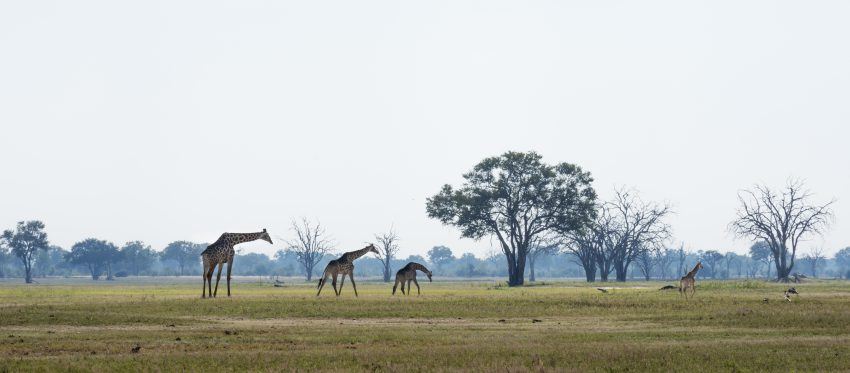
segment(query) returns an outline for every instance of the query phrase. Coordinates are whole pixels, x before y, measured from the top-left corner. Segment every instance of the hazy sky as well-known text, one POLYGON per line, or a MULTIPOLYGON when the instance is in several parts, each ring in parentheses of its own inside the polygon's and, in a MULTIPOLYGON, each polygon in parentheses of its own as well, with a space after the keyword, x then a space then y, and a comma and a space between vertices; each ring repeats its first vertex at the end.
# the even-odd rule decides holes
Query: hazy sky
MULTIPOLYGON (((608 198, 616 185, 635 187, 647 199, 672 202, 675 239, 690 248, 744 251, 750 242, 735 239, 725 230, 736 209, 736 192, 757 182, 780 188, 788 177, 804 178, 820 202, 835 198, 836 221, 826 236, 804 244, 823 246, 831 253, 850 244, 850 43, 849 1, 551 1, 450 1, 415 2, 321 1, 137 1, 5 1, 0 8, 0 229, 12 228, 17 220, 43 219, 52 242, 67 248, 88 236, 114 241, 145 240, 158 250, 172 240, 214 241, 221 233, 269 229, 273 237, 290 235, 289 224, 294 217, 319 218, 336 240, 338 252, 357 248, 394 224, 402 239, 402 255, 421 254, 439 244, 481 255, 491 250, 491 241, 460 240, 458 230, 425 217, 425 199, 446 183, 456 184, 478 160, 510 150, 537 150, 549 162, 573 162, 592 172, 599 195, 608 198)), ((251 244, 246 250, 272 254, 283 245, 251 244)))

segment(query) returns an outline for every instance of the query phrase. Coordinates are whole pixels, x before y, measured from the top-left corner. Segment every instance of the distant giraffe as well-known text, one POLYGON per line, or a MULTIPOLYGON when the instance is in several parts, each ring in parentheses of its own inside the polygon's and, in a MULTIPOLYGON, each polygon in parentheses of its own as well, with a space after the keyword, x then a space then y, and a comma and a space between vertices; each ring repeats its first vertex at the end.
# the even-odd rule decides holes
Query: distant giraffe
POLYGON ((680 281, 680 285, 679 289, 680 293, 684 295, 686 299, 688 299, 687 290, 690 287, 692 291, 691 295, 691 299, 695 293, 695 277, 698 271, 703 268, 700 261, 698 261, 694 268, 683 277, 682 277, 680 281))
POLYGON ((426 274, 430 283, 432 280, 432 272, 427 269, 424 265, 410 261, 408 264, 396 272, 396 278, 392 293, 394 295, 400 282, 401 284, 401 292, 408 295, 411 293, 411 280, 417 287, 417 292, 421 295, 420 287, 416 279, 417 271, 421 271, 426 274), (405 293, 405 281, 407 284, 407 293, 405 293))
POLYGON ((380 254, 373 244, 369 245, 360 250, 344 253, 339 259, 331 260, 326 267, 321 278, 319 279, 317 296, 319 296, 323 287, 326 282, 328 277, 333 276, 332 285, 337 296, 341 294, 342 287, 346 273, 350 278, 356 296, 358 296, 355 282, 353 276, 354 266, 353 261, 370 252, 380 254), (342 275, 342 280, 338 291, 336 286, 338 275, 342 275))
POLYGON ((234 246, 241 243, 253 241, 260 239, 273 243, 266 229, 261 232, 251 233, 223 233, 217 241, 207 247, 201 254, 203 262, 203 272, 202 274, 204 282, 202 290, 202 298, 206 297, 207 289, 210 297, 215 297, 220 279, 223 266, 227 262, 227 287, 228 297, 231 296, 230 284, 233 261, 235 254, 234 246), (215 290, 214 293, 211 284, 212 273, 218 265, 218 269, 215 290))

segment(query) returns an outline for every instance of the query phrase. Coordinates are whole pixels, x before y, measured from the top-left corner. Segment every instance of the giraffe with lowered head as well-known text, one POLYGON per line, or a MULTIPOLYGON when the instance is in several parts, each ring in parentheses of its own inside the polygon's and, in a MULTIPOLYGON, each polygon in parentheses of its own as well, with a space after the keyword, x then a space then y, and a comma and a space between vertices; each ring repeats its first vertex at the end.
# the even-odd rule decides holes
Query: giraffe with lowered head
POLYGON ((353 261, 370 252, 380 254, 373 244, 369 245, 359 250, 344 253, 340 258, 330 261, 326 267, 321 278, 319 279, 317 296, 319 296, 324 285, 329 277, 333 276, 332 285, 337 296, 341 294, 342 287, 346 274, 350 279, 356 296, 358 296, 355 282, 353 276, 354 266, 353 261), (338 275, 342 275, 342 280, 338 291, 336 286, 338 275))
POLYGON ((216 297, 222 270, 225 263, 228 264, 227 269, 227 296, 231 297, 231 291, 230 287, 232 267, 235 254, 234 245, 257 240, 265 240, 271 244, 273 243, 266 229, 261 232, 249 233, 223 233, 217 241, 207 247, 201 254, 203 265, 203 272, 202 274, 204 281, 202 292, 202 298, 206 297, 208 289, 209 297, 216 297), (218 269, 215 290, 213 293, 211 282, 212 274, 217 265, 218 269))
POLYGON ((687 290, 689 287, 692 291, 691 295, 691 299, 695 293, 695 277, 698 271, 703 267, 700 261, 698 261, 694 268, 684 276, 680 279, 680 285, 679 289, 680 293, 684 295, 686 299, 688 299, 687 290))
POLYGON ((416 279, 417 271, 421 271, 426 274, 430 283, 432 280, 432 272, 427 269, 424 265, 414 262, 410 262, 396 273, 396 278, 392 293, 394 295, 396 291, 398 284, 401 283, 401 289, 402 293, 408 295, 412 292, 411 285, 411 281, 416 285, 418 294, 421 295, 420 287, 416 279), (405 293, 405 281, 407 284, 407 293, 405 293))

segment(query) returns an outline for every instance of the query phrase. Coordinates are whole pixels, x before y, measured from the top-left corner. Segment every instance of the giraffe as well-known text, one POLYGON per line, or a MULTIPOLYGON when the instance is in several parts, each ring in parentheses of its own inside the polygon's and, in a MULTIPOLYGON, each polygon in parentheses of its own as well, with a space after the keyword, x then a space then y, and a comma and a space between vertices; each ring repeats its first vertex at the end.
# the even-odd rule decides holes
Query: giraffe
POLYGON ((231 296, 230 286, 232 266, 235 253, 234 246, 241 243, 253 241, 260 239, 273 243, 266 229, 261 232, 249 233, 223 233, 217 241, 207 247, 201 254, 203 265, 203 279, 202 298, 206 297, 208 291, 210 297, 216 297, 223 266, 226 262, 228 264, 227 271, 227 287, 228 297, 231 296), (215 290, 214 293, 211 284, 212 273, 218 265, 218 269, 215 290))
POLYGON ((679 289, 680 293, 684 295, 687 300, 688 298, 687 293, 687 289, 691 288, 692 292, 691 295, 691 299, 695 293, 695 277, 698 271, 703 267, 700 261, 698 261, 694 268, 684 276, 680 279, 680 285, 679 289))
POLYGON ((318 288, 317 296, 319 296, 324 285, 329 277, 333 275, 332 285, 337 296, 341 295, 342 286, 344 283, 346 273, 351 280, 352 285, 356 296, 358 296, 355 282, 353 276, 354 266, 353 261, 370 252, 380 254, 373 244, 369 245, 359 250, 344 253, 340 258, 330 261, 326 267, 321 278, 319 279, 317 288, 318 288), (342 280, 338 291, 336 286, 338 275, 342 275, 342 280))
POLYGON ((401 290, 403 294, 409 295, 412 291, 410 285, 412 281, 417 287, 418 294, 421 295, 420 288, 416 279, 417 271, 421 271, 426 274, 430 282, 432 282, 432 272, 427 269, 424 265, 410 261, 408 264, 396 272, 396 278, 392 293, 394 295, 396 291, 398 284, 401 283, 401 290), (405 293, 405 281, 407 284, 407 293, 405 293))

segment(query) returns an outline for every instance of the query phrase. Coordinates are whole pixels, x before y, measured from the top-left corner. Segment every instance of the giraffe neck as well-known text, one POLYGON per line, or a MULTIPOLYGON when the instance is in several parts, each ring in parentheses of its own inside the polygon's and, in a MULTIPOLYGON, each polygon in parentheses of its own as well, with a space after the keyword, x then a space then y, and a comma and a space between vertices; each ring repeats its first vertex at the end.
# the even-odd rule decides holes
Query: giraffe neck
POLYGON ((417 263, 413 262, 410 264, 410 268, 413 270, 418 270, 424 273, 428 274, 430 272, 429 271, 424 265, 417 263))
POLYGON ((228 241, 229 245, 231 246, 247 242, 254 241, 260 238, 263 232, 256 232, 252 233, 233 233, 229 234, 228 241))
POLYGON ((345 253, 343 256, 344 257, 346 261, 350 263, 368 253, 369 252, 369 248, 367 247, 362 249, 350 252, 345 253))
POLYGON ((699 269, 700 268, 696 266, 689 272, 688 273, 686 277, 693 278, 694 278, 699 269))

